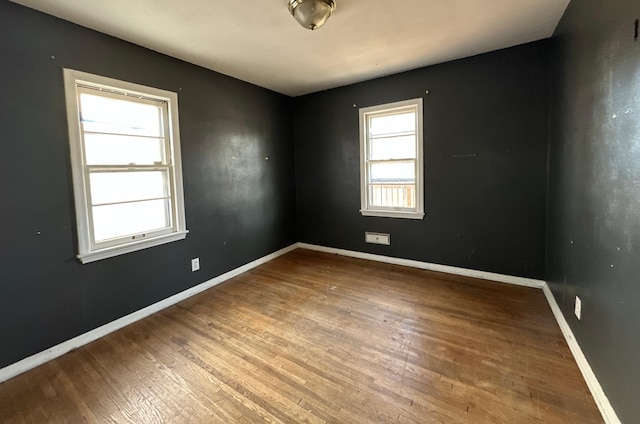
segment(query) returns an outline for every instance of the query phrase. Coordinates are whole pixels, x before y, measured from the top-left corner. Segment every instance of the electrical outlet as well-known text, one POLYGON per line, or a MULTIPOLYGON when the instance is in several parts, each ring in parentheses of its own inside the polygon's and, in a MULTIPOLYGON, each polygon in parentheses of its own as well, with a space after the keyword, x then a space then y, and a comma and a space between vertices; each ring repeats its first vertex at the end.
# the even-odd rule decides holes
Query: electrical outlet
POLYGON ((192 272, 198 271, 200 269, 200 265, 199 258, 195 258, 191 260, 191 264, 192 272))
POLYGON ((575 307, 574 312, 578 320, 581 320, 581 299, 577 296, 576 295, 575 302, 575 307))

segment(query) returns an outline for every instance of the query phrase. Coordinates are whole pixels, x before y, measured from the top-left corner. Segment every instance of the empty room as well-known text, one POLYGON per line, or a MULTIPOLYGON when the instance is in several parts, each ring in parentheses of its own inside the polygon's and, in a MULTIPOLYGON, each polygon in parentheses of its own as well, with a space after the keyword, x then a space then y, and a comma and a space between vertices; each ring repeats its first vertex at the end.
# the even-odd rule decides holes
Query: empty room
POLYGON ((0 183, 2 230, 0 241, 0 423, 640 423, 640 2, 628 0, 496 0, 484 1, 276 0, 248 1, 0 0, 0 183))

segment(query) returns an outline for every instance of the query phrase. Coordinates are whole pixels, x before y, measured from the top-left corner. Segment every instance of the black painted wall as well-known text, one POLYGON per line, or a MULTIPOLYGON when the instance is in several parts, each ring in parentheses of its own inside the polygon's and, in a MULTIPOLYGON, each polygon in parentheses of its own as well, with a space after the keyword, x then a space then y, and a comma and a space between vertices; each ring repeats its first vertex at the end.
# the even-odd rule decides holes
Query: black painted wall
POLYGON ((19 6, 4 0, 0 0, 0 226, 0 368, 179 292, 296 242, 294 171, 290 98, 192 65, 19 6), (185 240, 85 265, 76 260, 76 237, 62 69, 67 67, 178 92, 187 226, 190 232, 185 240), (200 256, 202 270, 192 273, 189 259, 200 256))
POLYGON ((640 121, 640 40, 635 40, 635 20, 640 18, 640 3, 622 0, 573 0, 555 34, 556 52, 551 134, 547 266, 548 281, 557 300, 582 349, 621 420, 626 423, 640 423, 640 329, 640 121), (576 294, 582 301, 582 319, 578 322, 573 313, 576 294))
POLYGON ((544 264, 549 86, 548 61, 548 41, 543 41, 305 96, 295 99, 294 134, 296 153, 296 178, 299 240, 308 243, 525 277, 544 278, 544 264), (364 217, 359 213, 360 195, 358 108, 419 97, 424 97, 425 217, 422 221, 391 218, 364 217), (391 233, 391 246, 370 245, 364 242, 364 231, 391 233))
POLYGON ((315 244, 533 278, 547 278, 555 296, 602 385, 623 422, 640 422, 636 401, 640 388, 640 338, 638 332, 640 293, 640 77, 640 41, 634 41, 634 22, 640 15, 640 6, 624 0, 572 2, 552 42, 543 41, 292 99, 10 3, 0 0, 0 223, 0 368, 193 286, 299 240, 315 244), (185 240, 85 265, 77 262, 75 224, 62 74, 63 66, 174 91, 179 95, 182 152, 188 236, 185 240), (417 97, 425 98, 425 220, 419 221, 360 216, 358 108, 417 97), (390 232, 391 247, 364 244, 364 231, 390 232), (574 295, 583 299, 583 320, 573 318, 574 295), (202 271, 190 273, 190 258, 201 257, 202 271), (545 273, 545 216, 548 203, 545 273))

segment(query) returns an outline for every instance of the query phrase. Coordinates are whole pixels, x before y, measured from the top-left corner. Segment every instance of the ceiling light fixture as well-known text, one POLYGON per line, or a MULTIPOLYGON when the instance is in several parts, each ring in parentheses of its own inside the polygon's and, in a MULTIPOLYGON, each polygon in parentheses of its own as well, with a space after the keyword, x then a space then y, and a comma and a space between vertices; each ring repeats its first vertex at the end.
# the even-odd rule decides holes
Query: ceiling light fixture
POLYGON ((293 17, 304 27, 308 29, 313 30, 320 28, 327 20, 331 15, 335 7, 335 2, 332 0, 290 0, 288 8, 293 17))

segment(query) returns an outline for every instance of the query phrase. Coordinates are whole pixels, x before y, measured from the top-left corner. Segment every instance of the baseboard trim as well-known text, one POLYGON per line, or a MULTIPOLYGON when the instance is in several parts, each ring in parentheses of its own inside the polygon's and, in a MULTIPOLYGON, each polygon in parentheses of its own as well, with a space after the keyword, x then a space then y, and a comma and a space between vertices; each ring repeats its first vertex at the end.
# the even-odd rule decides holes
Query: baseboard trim
POLYGON ((488 272, 469 269, 405 259, 340 249, 304 243, 298 243, 297 247, 305 249, 351 257, 370 260, 392 264, 405 266, 438 272, 500 282, 509 284, 542 289, 546 282, 539 280, 488 272))
POLYGON ((606 424, 621 424, 621 423, 585 356, 555 299, 547 283, 543 287, 543 291, 551 309, 578 366, 600 412, 606 424))
POLYGON ((603 417, 606 424, 622 424, 616 414, 579 345, 546 282, 538 280, 430 263, 353 251, 303 243, 296 243, 230 271, 175 295, 73 338, 8 366, 0 369, 0 383, 5 381, 76 349, 202 292, 219 284, 298 248, 387 263, 427 270, 541 289, 544 293, 564 337, 603 417))
POLYGON ((73 338, 0 369, 0 383, 5 381, 63 355, 69 352, 160 311, 174 305, 236 276, 296 249, 298 244, 293 244, 287 247, 237 268, 184 291, 137 311, 73 338))
POLYGON ((475 270, 404 259, 372 254, 303 243, 297 243, 298 248, 381 262, 452 274, 535 288, 543 290, 545 296, 567 343, 600 412, 606 424, 621 424, 621 423, 579 345, 546 282, 544 281, 475 270))

